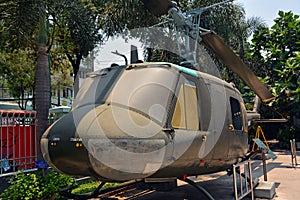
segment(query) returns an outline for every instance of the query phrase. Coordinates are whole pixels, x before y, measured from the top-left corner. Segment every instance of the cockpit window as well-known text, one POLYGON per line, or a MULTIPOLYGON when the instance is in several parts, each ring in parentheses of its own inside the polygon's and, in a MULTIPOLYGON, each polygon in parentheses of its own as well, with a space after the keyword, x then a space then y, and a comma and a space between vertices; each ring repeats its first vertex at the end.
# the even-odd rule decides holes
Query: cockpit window
POLYGON ((177 80, 179 75, 176 71, 169 67, 165 66, 147 67, 135 68, 128 70, 124 71, 124 72, 118 81, 111 94, 109 100, 113 104, 115 104, 133 110, 142 114, 161 124, 165 123, 167 116, 168 111, 172 96, 173 96, 177 80))
POLYGON ((196 85, 195 83, 186 79, 185 79, 183 84, 180 85, 180 89, 178 95, 172 119, 172 127, 176 128, 192 130, 199 130, 199 124, 198 105, 197 90, 196 85))

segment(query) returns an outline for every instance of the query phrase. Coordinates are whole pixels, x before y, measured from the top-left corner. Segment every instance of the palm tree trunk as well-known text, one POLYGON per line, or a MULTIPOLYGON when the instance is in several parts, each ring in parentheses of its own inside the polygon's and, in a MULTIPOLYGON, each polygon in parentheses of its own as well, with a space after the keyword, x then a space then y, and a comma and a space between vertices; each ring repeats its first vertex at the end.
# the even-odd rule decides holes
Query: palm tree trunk
MULTIPOLYGON (((38 139, 38 144, 40 143, 40 140, 43 133, 44 133, 48 126, 48 116, 50 104, 50 88, 49 67, 48 59, 47 46, 44 44, 38 44, 38 56, 36 70, 35 84, 36 96, 35 94, 36 102, 37 119, 38 121, 37 125, 38 139)), ((42 154, 40 150, 40 145, 38 145, 38 161, 43 159, 42 154)))
POLYGON ((35 81, 35 99, 37 115, 37 119, 38 149, 37 151, 38 155, 38 161, 44 160, 41 151, 40 144, 40 140, 43 134, 48 126, 48 118, 50 103, 50 73, 48 57, 47 44, 46 20, 46 14, 44 4, 43 6, 41 2, 40 13, 40 20, 38 40, 38 50, 36 70, 35 81))

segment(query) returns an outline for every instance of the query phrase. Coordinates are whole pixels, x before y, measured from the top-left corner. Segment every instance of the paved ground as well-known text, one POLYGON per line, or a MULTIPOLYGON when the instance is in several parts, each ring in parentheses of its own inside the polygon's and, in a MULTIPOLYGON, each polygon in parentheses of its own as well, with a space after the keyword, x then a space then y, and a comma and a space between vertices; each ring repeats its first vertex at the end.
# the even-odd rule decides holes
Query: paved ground
MULTIPOLYGON (((274 199, 279 200, 293 200, 300 199, 300 168, 292 168, 291 161, 291 155, 286 151, 278 151, 275 153, 279 156, 276 160, 268 162, 268 169, 269 171, 268 176, 268 180, 272 181, 276 183, 276 195, 274 199)), ((297 152, 297 156, 299 156, 300 152, 297 152)), ((298 157, 298 164, 299 162, 300 161, 298 157)))
MULTIPOLYGON (((296 169, 291 167, 291 156, 289 151, 275 151, 275 153, 278 157, 276 160, 267 160, 268 180, 269 181, 275 182, 276 188, 276 194, 273 200, 293 200, 300 199, 300 168, 296 169)), ((234 192, 233 185, 232 176, 228 177, 224 171, 220 173, 196 177, 192 179, 199 185, 206 189, 216 200, 222 199, 227 200, 235 199, 233 197, 234 192)), ((151 192, 135 199, 141 200, 166 199, 179 200, 202 199, 204 200, 209 199, 193 187, 181 181, 177 181, 179 186, 170 192, 151 192)), ((254 178, 258 178, 263 181, 263 168, 260 160, 256 160, 253 164, 254 169, 253 174, 254 178)), ((298 156, 300 155, 300 152, 297 152, 298 156)))

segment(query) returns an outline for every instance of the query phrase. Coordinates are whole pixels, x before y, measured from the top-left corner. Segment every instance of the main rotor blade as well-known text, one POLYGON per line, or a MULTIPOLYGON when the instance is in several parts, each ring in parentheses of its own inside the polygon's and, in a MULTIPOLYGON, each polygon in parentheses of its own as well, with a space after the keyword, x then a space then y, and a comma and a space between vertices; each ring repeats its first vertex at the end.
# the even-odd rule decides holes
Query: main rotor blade
POLYGON ((156 16, 160 16, 168 13, 169 8, 175 6, 175 4, 171 2, 173 1, 167 0, 141 0, 144 4, 146 8, 150 10, 150 12, 156 16))
POLYGON ((274 97, 264 84, 260 81, 257 77, 248 67, 233 51, 229 46, 225 44, 223 40, 213 32, 206 32, 201 34, 201 36, 205 45, 215 53, 224 63, 226 65, 244 81, 264 102, 266 102, 271 100, 275 98, 274 97))

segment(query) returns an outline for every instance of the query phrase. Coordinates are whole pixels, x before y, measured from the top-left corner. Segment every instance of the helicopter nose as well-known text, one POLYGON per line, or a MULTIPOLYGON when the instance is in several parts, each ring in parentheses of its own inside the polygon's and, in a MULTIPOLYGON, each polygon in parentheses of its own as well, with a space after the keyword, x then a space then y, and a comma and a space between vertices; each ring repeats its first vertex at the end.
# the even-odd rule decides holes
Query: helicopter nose
POLYGON ((43 135, 41 141, 41 148, 43 156, 46 161, 50 166, 58 171, 62 172, 66 174, 75 175, 89 175, 88 167, 89 165, 88 154, 81 141, 78 137, 75 137, 76 129, 72 112, 71 112, 60 119, 47 129, 43 135))
POLYGON ((78 126, 77 131, 81 138, 83 138, 84 145, 89 153, 89 158, 92 169, 100 177, 110 180, 124 181, 134 179, 144 178, 153 174, 158 170, 166 165, 172 152, 172 145, 168 141, 161 125, 149 117, 137 112, 118 105, 101 105, 85 115, 78 126))

